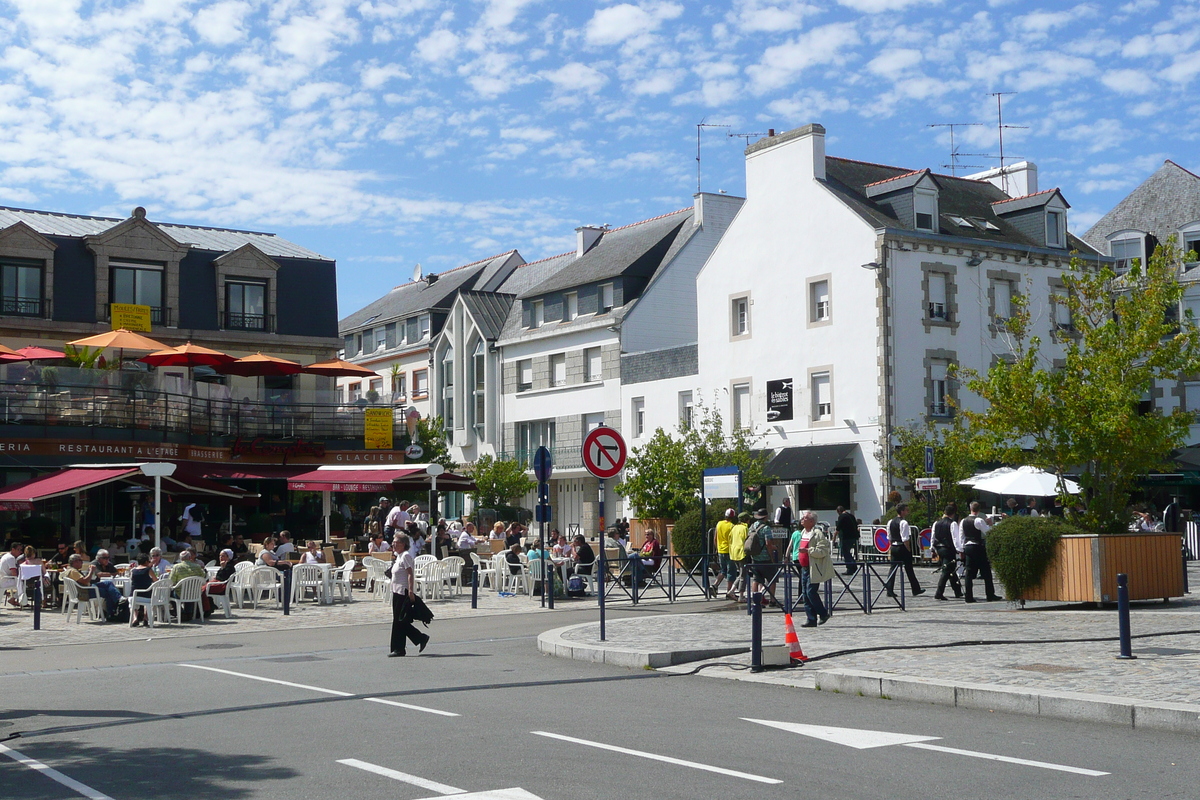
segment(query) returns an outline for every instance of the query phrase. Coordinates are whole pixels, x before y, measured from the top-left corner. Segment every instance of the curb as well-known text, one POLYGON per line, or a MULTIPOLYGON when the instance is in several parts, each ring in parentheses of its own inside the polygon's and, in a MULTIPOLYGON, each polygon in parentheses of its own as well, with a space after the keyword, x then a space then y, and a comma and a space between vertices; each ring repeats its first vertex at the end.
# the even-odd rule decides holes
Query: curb
POLYGON ((1139 699, 1080 693, 1033 690, 989 684, 955 683, 851 669, 831 669, 814 672, 815 689, 874 698, 912 701, 999 712, 1119 725, 1136 729, 1162 730, 1177 733, 1200 734, 1200 706, 1180 703, 1149 701, 1139 699))
POLYGON ((539 651, 548 655, 593 663, 601 663, 630 668, 654 669, 701 660, 741 654, 749 652, 749 646, 737 646, 688 650, 666 650, 656 651, 614 647, 603 644, 596 645, 567 640, 563 634, 569 631, 595 623, 583 623, 550 630, 539 635, 537 639, 539 651))

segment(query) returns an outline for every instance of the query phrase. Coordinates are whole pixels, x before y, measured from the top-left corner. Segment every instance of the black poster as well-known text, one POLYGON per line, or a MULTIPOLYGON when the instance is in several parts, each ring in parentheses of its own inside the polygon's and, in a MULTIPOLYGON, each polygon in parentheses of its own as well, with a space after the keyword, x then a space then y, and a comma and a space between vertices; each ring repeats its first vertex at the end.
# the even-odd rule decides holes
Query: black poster
POLYGON ((793 420, 793 379, 788 379, 766 381, 768 403, 767 418, 768 422, 793 420))

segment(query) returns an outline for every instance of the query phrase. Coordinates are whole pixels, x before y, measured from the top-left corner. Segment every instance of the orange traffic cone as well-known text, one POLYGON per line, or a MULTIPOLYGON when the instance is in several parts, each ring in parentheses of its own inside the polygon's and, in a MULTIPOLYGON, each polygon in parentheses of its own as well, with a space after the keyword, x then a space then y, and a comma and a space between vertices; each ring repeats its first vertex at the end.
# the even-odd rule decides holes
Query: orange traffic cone
POLYGON ((796 630, 793 623, 791 614, 785 614, 785 642, 789 647, 792 662, 797 662, 802 663, 808 660, 801 648, 796 630))

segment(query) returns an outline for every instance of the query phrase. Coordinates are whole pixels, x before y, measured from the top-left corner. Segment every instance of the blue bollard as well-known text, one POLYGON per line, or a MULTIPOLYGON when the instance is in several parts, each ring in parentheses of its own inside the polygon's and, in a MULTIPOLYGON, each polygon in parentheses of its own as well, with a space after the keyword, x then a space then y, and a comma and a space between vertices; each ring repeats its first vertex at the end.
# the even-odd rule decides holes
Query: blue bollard
POLYGON ((33 624, 33 629, 36 631, 40 630, 41 624, 42 590, 42 579, 38 578, 35 582, 35 586, 33 599, 34 603, 33 624))
POLYGON ((477 609, 478 605, 479 573, 479 568, 476 563, 472 568, 471 601, 471 605, 472 609, 477 609))
POLYGON ((752 654, 751 672, 759 673, 765 670, 762 664, 762 592, 754 592, 751 602, 752 638, 751 656, 752 654))
POLYGON ((283 578, 283 615, 287 616, 290 615, 291 578, 291 568, 282 570, 283 578))
POLYGON ((1124 660, 1132 660, 1137 658, 1131 653, 1131 636, 1129 610, 1128 579, 1126 573, 1119 573, 1117 577, 1118 591, 1118 613, 1120 648, 1120 655, 1116 658, 1124 660))
POLYGON ((604 549, 602 540, 599 547, 598 562, 599 572, 597 576, 597 588, 599 611, 599 637, 600 641, 606 641, 605 608, 605 580, 607 569, 604 549))

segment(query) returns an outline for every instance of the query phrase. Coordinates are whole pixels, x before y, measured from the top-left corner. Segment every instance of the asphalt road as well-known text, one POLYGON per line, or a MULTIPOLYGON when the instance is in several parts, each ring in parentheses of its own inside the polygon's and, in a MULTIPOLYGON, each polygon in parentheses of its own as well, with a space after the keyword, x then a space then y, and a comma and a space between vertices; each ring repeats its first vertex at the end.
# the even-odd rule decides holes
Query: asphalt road
MULTIPOLYGON (((435 642, 419 658, 387 659, 385 625, 145 642, 0 651, 4 691, 0 738, 21 731, 0 756, 0 798, 43 800, 90 796, 99 800, 237 798, 430 798, 451 795, 509 800, 549 800, 736 797, 919 798, 1196 798, 1196 737, 855 697, 759 684, 622 669, 545 657, 536 652, 535 636, 541 629, 588 619, 583 612, 453 620, 434 625, 435 642), (749 721, 743 718, 940 738, 863 749, 749 721), (14 761, 17 754, 57 771, 58 782, 35 764, 14 761), (1083 774, 1028 762, 1109 774, 1083 774)), ((857 745, 868 744, 868 734, 840 734, 857 745)))

